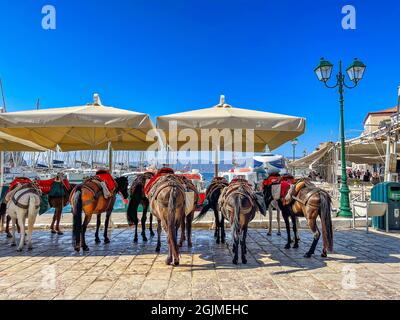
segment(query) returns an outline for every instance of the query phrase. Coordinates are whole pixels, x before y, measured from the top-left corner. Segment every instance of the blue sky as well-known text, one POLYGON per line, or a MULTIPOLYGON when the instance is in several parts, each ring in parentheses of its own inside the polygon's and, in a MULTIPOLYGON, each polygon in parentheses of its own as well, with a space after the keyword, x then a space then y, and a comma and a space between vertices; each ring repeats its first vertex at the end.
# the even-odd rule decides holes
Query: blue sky
MULTIPOLYGON (((260 1, 244 0, 106 0, 50 0, 44 1, 22 0, 0 0, 0 76, 3 80, 8 112, 34 108, 36 99, 40 96, 42 108, 84 104, 91 101, 93 92, 99 92, 104 104, 149 113, 153 116, 212 106, 219 102, 219 94, 224 94, 228 103, 234 106, 307 117, 307 132, 299 138, 298 150, 312 151, 320 141, 337 140, 339 121, 338 96, 335 90, 327 90, 317 81, 313 70, 322 55, 336 65, 340 58, 346 67, 356 56, 368 66, 364 79, 357 88, 346 93, 345 102, 346 126, 348 137, 358 135, 365 113, 395 106, 397 101, 397 87, 400 83, 399 42, 400 26, 398 22, 400 3, 396 0, 372 1, 301 0, 260 1), (355 5, 357 15, 357 30, 344 30, 341 25, 342 7, 347 4, 355 5), (57 30, 43 30, 41 8, 47 4, 55 5, 57 12, 57 30)), ((286 155, 291 155, 291 146, 287 144, 277 151, 286 155)))

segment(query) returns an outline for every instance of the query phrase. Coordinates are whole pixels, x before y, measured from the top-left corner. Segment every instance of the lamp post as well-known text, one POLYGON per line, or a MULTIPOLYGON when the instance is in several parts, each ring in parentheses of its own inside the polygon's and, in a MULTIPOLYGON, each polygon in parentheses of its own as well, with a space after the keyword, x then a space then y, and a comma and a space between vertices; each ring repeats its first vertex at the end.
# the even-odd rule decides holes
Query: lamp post
POLYGON ((346 70, 349 77, 353 84, 352 86, 348 86, 345 82, 345 76, 342 70, 342 61, 339 62, 339 71, 336 77, 336 84, 330 87, 327 83, 331 77, 333 66, 331 63, 323 58, 321 58, 320 64, 314 69, 319 81, 322 81, 327 88, 334 88, 338 87, 340 108, 340 130, 341 152, 341 166, 342 172, 340 194, 341 192, 340 203, 340 209, 339 216, 344 217, 352 217, 352 212, 351 212, 349 195, 350 191, 347 184, 346 160, 345 151, 345 141, 344 118, 344 88, 350 89, 355 88, 363 77, 366 67, 363 63, 356 58, 350 66, 346 70))
MULTIPOLYGON (((291 141, 291 142, 293 150, 293 154, 292 159, 293 163, 295 160, 295 156, 296 156, 295 152, 296 152, 295 150, 298 143, 298 139, 296 138, 291 141)), ((293 175, 295 175, 295 169, 293 166, 293 175)))

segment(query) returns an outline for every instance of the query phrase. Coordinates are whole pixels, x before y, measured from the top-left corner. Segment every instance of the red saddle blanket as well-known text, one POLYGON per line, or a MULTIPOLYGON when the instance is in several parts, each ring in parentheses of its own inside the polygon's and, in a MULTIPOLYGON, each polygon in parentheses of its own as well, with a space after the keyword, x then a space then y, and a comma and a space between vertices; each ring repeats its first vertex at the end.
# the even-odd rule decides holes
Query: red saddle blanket
POLYGON ((281 198, 284 198, 286 195, 291 185, 292 184, 288 181, 281 181, 281 198))
MULTIPOLYGON (((50 193, 52 187, 55 180, 55 178, 47 180, 36 180, 35 182, 39 187, 43 194, 47 194, 50 193)), ((10 185, 9 191, 11 191, 18 183, 23 184, 30 183, 34 182, 30 179, 25 177, 18 177, 14 179, 10 185)), ((71 187, 69 182, 68 179, 63 179, 63 184, 68 191, 71 187)))
POLYGON ((15 186, 19 183, 21 184, 32 183, 32 180, 28 178, 24 177, 16 177, 11 183, 9 189, 9 191, 13 190, 15 186))
POLYGON ((107 187, 112 194, 115 190, 117 186, 117 185, 114 179, 111 174, 107 171, 103 170, 96 172, 96 176, 106 183, 107 187))
POLYGON ((263 181, 263 187, 269 186, 271 185, 280 184, 281 188, 280 190, 280 194, 281 198, 285 197, 290 187, 294 182, 294 178, 292 176, 288 175, 281 176, 277 175, 272 175, 263 181))
MULTIPOLYGON (((43 194, 49 194, 52 188, 54 181, 55 183, 55 178, 51 179, 45 180, 37 180, 36 182, 39 186, 43 194)), ((71 187, 69 182, 68 179, 64 179, 62 182, 66 189, 69 190, 70 190, 71 187)))
POLYGON ((174 174, 174 170, 170 168, 162 168, 155 174, 145 186, 144 191, 145 195, 147 196, 151 188, 154 184, 160 177, 165 175, 168 174, 174 174))

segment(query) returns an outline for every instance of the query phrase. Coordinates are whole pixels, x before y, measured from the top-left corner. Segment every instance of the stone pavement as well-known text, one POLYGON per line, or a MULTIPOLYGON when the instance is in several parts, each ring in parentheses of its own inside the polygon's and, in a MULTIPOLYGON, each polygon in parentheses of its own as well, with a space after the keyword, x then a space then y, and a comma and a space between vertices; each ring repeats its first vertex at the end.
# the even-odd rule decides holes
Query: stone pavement
POLYGON ((167 248, 164 234, 161 254, 155 254, 155 237, 144 244, 140 239, 138 244, 132 244, 132 230, 120 228, 112 230, 111 243, 95 245, 93 229, 88 231, 89 252, 77 254, 72 250, 70 229, 62 236, 52 235, 47 231, 34 231, 34 251, 18 253, 10 245, 4 234, 0 234, 0 299, 400 299, 400 235, 367 234, 362 230, 340 230, 335 232, 335 253, 324 259, 320 257, 321 242, 314 258, 308 259, 302 258, 311 241, 311 234, 307 231, 301 231, 300 249, 284 250, 285 237, 274 234, 269 238, 264 229, 250 229, 248 240, 248 265, 231 265, 230 236, 228 231, 227 245, 215 245, 212 231, 195 229, 193 234, 194 246, 191 250, 185 247, 181 250, 181 265, 177 267, 168 266, 164 263, 167 248))

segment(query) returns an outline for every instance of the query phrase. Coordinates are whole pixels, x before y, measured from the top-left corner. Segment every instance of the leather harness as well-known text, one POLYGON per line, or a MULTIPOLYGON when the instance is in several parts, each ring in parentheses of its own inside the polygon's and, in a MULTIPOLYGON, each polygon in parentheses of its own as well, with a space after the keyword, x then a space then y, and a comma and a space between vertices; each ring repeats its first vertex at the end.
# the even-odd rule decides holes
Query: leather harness
MULTIPOLYGON (((101 182, 101 179, 96 176, 93 176, 86 179, 85 180, 83 184, 81 184, 81 188, 84 188, 88 190, 88 191, 92 193, 93 197, 92 199, 87 200, 82 203, 83 206, 86 206, 92 204, 93 202, 98 200, 101 195, 103 195, 103 191, 100 185, 99 186, 99 182, 101 182), (91 182, 95 183, 98 187, 99 189, 100 190, 96 191, 91 187, 89 185, 85 184, 87 182, 91 182)), ((117 189, 118 191, 118 185, 116 182, 116 187, 113 193, 111 194, 115 195, 116 191, 117 189)))
POLYGON ((165 188, 170 186, 173 187, 177 187, 183 194, 185 193, 185 189, 183 186, 182 181, 178 177, 173 174, 166 174, 168 175, 161 176, 152 186, 150 190, 148 195, 148 199, 154 200, 157 199, 158 194, 165 188))
POLYGON ((292 196, 292 199, 299 202, 305 206, 308 206, 306 205, 316 208, 320 208, 318 207, 320 206, 309 203, 308 204, 309 199, 315 194, 319 192, 320 190, 316 189, 311 189, 306 195, 304 200, 299 199, 297 196, 292 196))
MULTIPOLYGON (((15 205, 20 208, 26 210, 29 208, 29 204, 25 205, 19 203, 19 200, 25 195, 29 193, 33 193, 39 196, 40 196, 40 191, 33 187, 28 187, 25 189, 19 190, 22 191, 18 196, 19 197, 15 198, 15 194, 13 195, 11 200, 12 200, 15 205)), ((36 209, 40 208, 40 204, 38 205, 36 205, 35 208, 36 209)), ((17 193, 19 192, 18 190, 17 193)))

